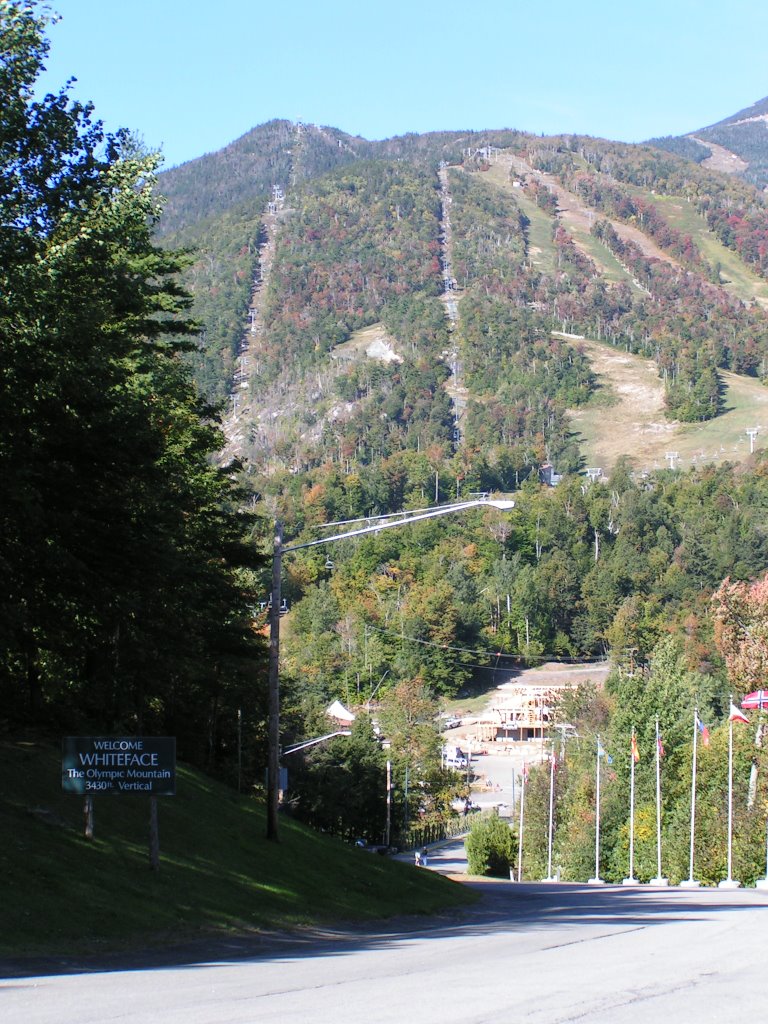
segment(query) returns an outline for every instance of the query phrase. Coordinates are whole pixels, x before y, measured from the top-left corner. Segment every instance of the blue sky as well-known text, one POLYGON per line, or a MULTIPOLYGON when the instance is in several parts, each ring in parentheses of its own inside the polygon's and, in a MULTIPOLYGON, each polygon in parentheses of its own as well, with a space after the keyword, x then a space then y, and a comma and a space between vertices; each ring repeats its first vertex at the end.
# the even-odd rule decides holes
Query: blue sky
POLYGON ((407 132, 511 127, 538 133, 574 132, 636 142, 654 135, 681 134, 720 120, 768 95, 765 41, 768 36, 768 6, 755 0, 646 0, 630 5, 617 0, 489 0, 460 3, 455 0, 386 0, 377 4, 339 0, 269 3, 259 0, 47 0, 62 20, 50 28, 51 51, 44 86, 54 89, 74 75, 73 96, 92 101, 109 131, 125 126, 139 133, 151 148, 162 148, 168 167, 219 148, 272 117, 317 122, 374 140, 407 132))

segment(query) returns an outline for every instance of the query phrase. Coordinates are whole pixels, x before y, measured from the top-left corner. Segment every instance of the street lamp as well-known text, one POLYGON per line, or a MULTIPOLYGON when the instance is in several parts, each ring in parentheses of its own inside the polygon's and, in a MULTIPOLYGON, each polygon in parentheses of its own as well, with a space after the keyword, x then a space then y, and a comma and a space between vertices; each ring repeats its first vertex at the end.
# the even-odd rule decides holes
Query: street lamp
POLYGON ((343 729, 332 732, 319 737, 301 742, 293 745, 282 752, 284 756, 289 754, 294 753, 315 745, 325 742, 330 739, 341 736, 347 737, 351 736, 351 730, 347 729, 343 729))
POLYGON ((511 510, 516 503, 508 499, 480 498, 427 509, 375 517, 365 520, 369 525, 330 535, 320 539, 294 545, 283 545, 281 521, 275 521, 271 598, 269 622, 268 732, 267 801, 267 839, 278 841, 279 771, 280 748, 279 731, 279 630, 281 599, 282 556, 289 552, 343 540, 477 507, 491 507, 503 511, 511 510))

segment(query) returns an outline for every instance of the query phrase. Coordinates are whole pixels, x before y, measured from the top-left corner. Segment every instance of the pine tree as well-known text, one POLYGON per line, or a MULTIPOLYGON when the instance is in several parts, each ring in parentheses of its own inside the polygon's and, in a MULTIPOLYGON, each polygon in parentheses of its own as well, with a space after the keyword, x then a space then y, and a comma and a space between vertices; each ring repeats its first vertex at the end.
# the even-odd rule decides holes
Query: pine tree
POLYGON ((201 401, 179 357, 194 327, 185 315, 190 301, 175 280, 187 257, 155 246, 152 233, 160 212, 155 193, 156 156, 144 154, 127 132, 106 136, 89 107, 70 101, 66 89, 34 101, 33 89, 47 53, 46 20, 32 4, 0 3, 0 280, 0 474, 3 480, 0 616, 0 692, 9 718, 106 729, 178 731, 195 757, 210 757, 219 735, 214 725, 229 702, 223 695, 252 673, 254 645, 249 612, 256 559, 244 536, 252 526, 238 510, 241 502, 232 474, 215 468, 210 459, 223 441, 212 411, 201 401))

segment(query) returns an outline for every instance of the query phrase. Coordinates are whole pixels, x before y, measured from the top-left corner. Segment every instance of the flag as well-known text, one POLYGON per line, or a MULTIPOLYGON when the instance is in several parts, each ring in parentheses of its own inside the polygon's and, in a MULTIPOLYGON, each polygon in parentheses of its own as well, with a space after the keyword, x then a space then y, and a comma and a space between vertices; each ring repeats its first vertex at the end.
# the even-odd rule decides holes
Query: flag
POLYGON ((607 753, 599 739, 598 740, 598 757, 604 757, 608 765, 612 764, 613 760, 611 756, 607 753))
POLYGON ((527 762, 524 762, 522 770, 522 777, 523 783, 527 783, 529 774, 527 762))
POLYGON ((659 734, 656 739, 657 745, 658 754, 659 758, 663 758, 665 755, 665 750, 662 739, 661 735, 659 734))
POLYGON ((640 758, 636 735, 633 732, 631 739, 631 755, 634 762, 637 763, 640 758))
POLYGON ((743 712, 732 703, 730 705, 729 722, 739 722, 749 724, 749 720, 743 712))
POLYGON ((704 747, 708 747, 710 737, 708 728, 697 715, 696 718, 696 724, 701 737, 702 744, 704 747))

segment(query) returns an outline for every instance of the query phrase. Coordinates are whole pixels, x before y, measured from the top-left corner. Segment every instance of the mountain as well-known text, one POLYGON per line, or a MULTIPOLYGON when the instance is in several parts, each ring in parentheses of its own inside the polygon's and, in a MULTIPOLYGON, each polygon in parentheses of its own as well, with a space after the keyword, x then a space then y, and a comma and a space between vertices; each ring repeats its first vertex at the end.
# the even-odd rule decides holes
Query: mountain
POLYGON ((381 159, 435 169, 441 160, 460 161, 463 148, 479 146, 482 138, 497 144, 509 143, 518 133, 502 132, 480 134, 471 132, 413 134, 380 142, 370 142, 329 127, 275 120, 253 129, 228 146, 160 174, 160 187, 166 204, 157 237, 167 245, 192 249, 196 255, 185 282, 195 298, 194 311, 201 323, 200 348, 194 363, 199 386, 214 401, 225 400, 236 370, 236 362, 253 288, 260 274, 258 253, 265 239, 264 214, 275 193, 282 197, 331 172, 362 160, 381 159))
POLYGON ((266 201, 274 185, 286 189, 291 184, 315 177, 355 160, 361 148, 364 152, 369 144, 327 127, 307 132, 299 131, 293 123, 283 120, 273 120, 252 130, 221 150, 188 162, 164 172, 161 177, 166 204, 159 234, 182 233, 201 222, 226 214, 244 204, 252 206, 266 201))
POLYGON ((397 685, 421 680, 434 692, 451 693, 489 663, 491 649, 510 657, 595 655, 621 644, 648 653, 668 625, 702 613, 707 596, 726 575, 743 580, 768 565, 762 428, 768 364, 768 210, 763 192, 740 176, 725 175, 663 148, 575 136, 544 137, 508 130, 413 135, 372 143, 328 128, 282 121, 263 126, 226 149, 161 176, 169 200, 163 242, 197 248, 187 280, 201 325, 199 351, 191 357, 201 386, 221 404, 226 441, 220 462, 240 461, 244 486, 267 518, 279 512, 288 538, 314 538, 314 524, 386 514, 492 491, 517 493, 512 523, 496 515, 337 546, 331 557, 312 548, 289 559, 283 592, 290 608, 283 646, 287 679, 300 680, 290 701, 307 721, 331 700, 369 693, 379 678, 397 685))
POLYGON ((680 137, 669 137, 651 140, 651 144, 655 145, 702 164, 710 169, 738 175, 762 188, 768 187, 768 96, 752 105, 714 124, 680 137))
MULTIPOLYGON (((712 599, 726 578, 741 584, 768 570, 768 453, 765 444, 768 366, 768 204, 765 193, 742 175, 724 174, 666 148, 575 136, 545 137, 510 130, 436 133, 369 142, 320 126, 280 121, 263 126, 228 148, 162 176, 169 202, 162 240, 196 247, 187 280, 202 329, 192 365, 209 398, 221 400, 224 439, 217 463, 236 471, 246 504, 257 512, 252 541, 268 551, 276 518, 290 550, 282 562, 280 669, 283 736, 299 738, 323 734, 330 702, 374 710, 391 747, 398 821, 427 819, 440 808, 439 744, 433 729, 438 700, 512 680, 521 664, 610 656, 618 683, 599 693, 578 692, 564 717, 573 722, 588 705, 600 730, 620 711, 635 711, 648 684, 646 726, 659 711, 686 737, 695 700, 710 722, 721 718, 734 688, 721 657, 712 599), (476 497, 491 492, 515 496, 511 511, 464 506, 455 514, 426 519, 326 545, 318 529, 476 497)), ((340 748, 293 768, 297 815, 316 822, 315 799, 332 764, 357 777, 340 748)), ((271 577, 265 569, 255 585, 254 627, 266 630, 271 577)), ((323 820, 340 834, 353 834, 335 802, 323 820)))
POLYGON ((359 378, 364 375, 366 401, 382 390, 403 400, 389 417, 383 451, 439 443, 476 446, 502 470, 487 474, 483 485, 507 488, 548 460, 576 470, 585 458, 569 426, 567 409, 589 401, 597 386, 577 336, 610 342, 654 361, 663 383, 667 417, 688 422, 711 420, 725 412, 722 370, 763 377, 768 366, 766 214, 761 194, 740 178, 724 178, 701 164, 651 147, 575 137, 545 139, 512 131, 411 135, 374 143, 325 127, 273 120, 222 150, 163 174, 160 183, 168 200, 160 234, 169 244, 195 247, 198 255, 187 279, 203 329, 195 365, 199 383, 211 398, 228 404, 229 454, 268 464, 278 447, 290 449, 295 467, 327 459, 329 426, 355 452, 370 451, 360 435, 372 433, 359 378), (387 360, 361 360, 357 331, 378 329, 387 360))

